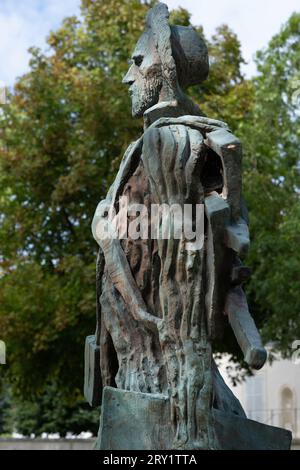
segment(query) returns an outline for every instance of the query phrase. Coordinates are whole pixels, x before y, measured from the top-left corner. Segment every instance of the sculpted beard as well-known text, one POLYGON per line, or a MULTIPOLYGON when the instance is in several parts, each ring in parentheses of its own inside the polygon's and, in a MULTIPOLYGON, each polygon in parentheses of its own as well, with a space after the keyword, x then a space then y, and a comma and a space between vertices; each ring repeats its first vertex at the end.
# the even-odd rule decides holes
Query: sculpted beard
POLYGON ((160 68, 156 67, 151 67, 144 76, 143 76, 133 84, 131 88, 132 92, 132 112, 133 116, 138 117, 142 117, 145 111, 153 106, 158 103, 159 99, 159 95, 162 87, 163 82, 160 68))

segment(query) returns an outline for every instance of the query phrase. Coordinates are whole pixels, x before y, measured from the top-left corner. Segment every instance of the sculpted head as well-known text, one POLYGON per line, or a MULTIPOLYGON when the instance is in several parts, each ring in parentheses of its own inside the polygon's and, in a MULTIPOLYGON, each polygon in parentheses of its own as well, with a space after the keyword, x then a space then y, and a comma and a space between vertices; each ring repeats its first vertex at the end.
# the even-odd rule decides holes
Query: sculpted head
POLYGON ((122 82, 129 85, 129 91, 132 102, 132 114, 136 117, 141 117, 146 110, 158 103, 161 91, 163 86, 162 67, 161 60, 156 48, 151 30, 146 30, 141 36, 138 41, 132 56, 132 64, 122 82))
POLYGON ((178 101, 184 95, 183 91, 190 86, 200 83, 207 78, 209 69, 207 48, 205 43, 192 27, 170 26, 168 22, 169 14, 167 6, 159 2, 148 14, 146 20, 146 29, 139 39, 132 55, 132 64, 122 82, 128 85, 132 101, 132 114, 136 117, 141 117, 150 108, 162 101, 178 101))

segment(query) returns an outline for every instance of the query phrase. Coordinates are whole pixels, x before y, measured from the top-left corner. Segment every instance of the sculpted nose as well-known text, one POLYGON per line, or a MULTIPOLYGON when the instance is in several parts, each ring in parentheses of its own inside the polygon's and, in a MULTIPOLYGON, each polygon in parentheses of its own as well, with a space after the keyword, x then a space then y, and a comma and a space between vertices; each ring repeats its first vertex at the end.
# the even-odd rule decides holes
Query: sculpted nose
POLYGON ((132 72, 132 66, 131 66, 127 73, 123 78, 122 83, 130 86, 131 85, 133 84, 135 80, 134 79, 132 72))

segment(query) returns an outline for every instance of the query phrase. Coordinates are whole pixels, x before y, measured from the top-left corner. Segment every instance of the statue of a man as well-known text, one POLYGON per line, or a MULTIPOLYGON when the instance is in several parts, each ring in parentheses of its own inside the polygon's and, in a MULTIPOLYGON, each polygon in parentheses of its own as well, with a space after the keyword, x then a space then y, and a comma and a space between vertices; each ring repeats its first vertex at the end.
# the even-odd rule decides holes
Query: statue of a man
MULTIPOLYGON (((249 273, 238 258, 247 251, 249 244, 247 213, 241 195, 241 145, 224 123, 207 118, 184 92, 189 86, 198 84, 207 78, 209 69, 207 48, 202 38, 190 27, 170 26, 168 22, 169 13, 166 5, 159 3, 147 14, 145 31, 139 39, 132 57, 132 64, 123 81, 129 88, 132 100, 132 115, 144 118, 144 134, 127 149, 114 182, 105 199, 98 205, 92 225, 93 234, 100 247, 97 277, 97 298, 98 308, 96 340, 88 339, 87 346, 88 360, 94 349, 96 359, 86 366, 86 394, 89 401, 95 404, 100 400, 100 385, 95 378, 101 369, 102 386, 169 397, 174 449, 205 449, 216 448, 212 409, 222 410, 240 417, 245 417, 242 407, 222 379, 212 358, 212 340, 221 336, 228 319, 250 366, 261 368, 267 357, 248 309, 242 286, 249 273), (120 239, 108 235, 114 232, 108 214, 112 209, 118 214, 122 209, 119 201, 125 196, 129 209, 137 204, 145 206, 150 215, 153 205, 175 206, 184 212, 186 206, 194 208, 189 214, 191 226, 198 225, 197 207, 202 206, 204 210, 203 242, 195 250, 184 233, 179 237, 174 237, 171 229, 169 238, 153 239, 147 237, 120 239)), ((164 220, 159 220, 159 226, 175 225, 171 216, 164 220)))

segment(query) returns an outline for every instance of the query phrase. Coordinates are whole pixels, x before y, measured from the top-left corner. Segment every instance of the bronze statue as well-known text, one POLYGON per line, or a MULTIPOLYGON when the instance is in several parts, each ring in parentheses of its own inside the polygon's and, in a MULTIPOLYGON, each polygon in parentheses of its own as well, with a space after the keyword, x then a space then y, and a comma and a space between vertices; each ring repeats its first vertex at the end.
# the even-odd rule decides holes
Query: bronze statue
MULTIPOLYGON (((98 448, 136 448, 211 449, 227 448, 218 430, 224 415, 247 422, 243 409, 221 377, 212 356, 212 340, 222 337, 225 324, 229 322, 249 365, 259 370, 266 362, 266 353, 248 308, 242 285, 251 273, 239 260, 249 249, 249 239, 247 211, 242 198, 241 145, 225 123, 207 118, 184 92, 189 86, 198 84, 207 78, 209 70, 208 51, 203 39, 191 27, 169 26, 167 6, 159 2, 147 15, 145 31, 139 39, 132 57, 132 65, 123 80, 131 93, 133 117, 144 117, 144 133, 125 153, 115 180, 106 197, 97 207, 92 226, 94 236, 100 247, 97 265, 97 329, 95 337, 87 337, 85 394, 91 405, 101 404, 102 388, 107 395, 103 408, 98 448), (206 208, 202 246, 194 250, 183 233, 181 237, 154 238, 145 236, 137 239, 100 235, 114 231, 108 215, 111 208, 118 214, 121 210, 119 197, 126 197, 129 207, 142 204, 150 214, 154 205, 174 205, 183 211, 186 205, 206 208), (120 401, 119 412, 130 421, 130 399, 138 407, 134 420, 149 432, 143 441, 127 436, 131 433, 122 428, 122 437, 109 436, 107 421, 115 422, 112 400, 117 400, 124 392, 127 405, 120 401), (156 415, 160 409, 162 422, 157 426, 146 409, 156 415), (148 401, 148 408, 141 407, 148 401)), ((174 225, 174 217, 159 221, 160 225, 174 225)), ((191 211, 190 222, 195 225, 195 211, 191 211)))

